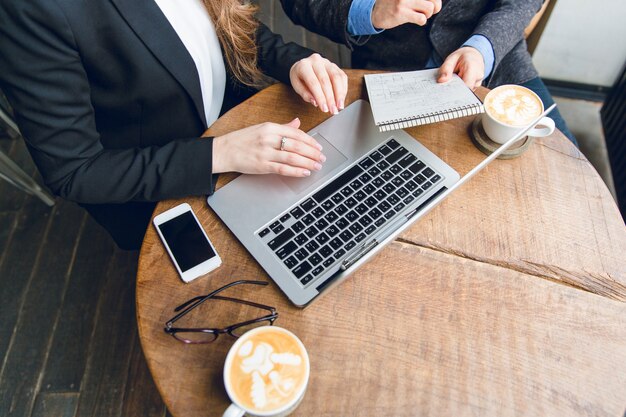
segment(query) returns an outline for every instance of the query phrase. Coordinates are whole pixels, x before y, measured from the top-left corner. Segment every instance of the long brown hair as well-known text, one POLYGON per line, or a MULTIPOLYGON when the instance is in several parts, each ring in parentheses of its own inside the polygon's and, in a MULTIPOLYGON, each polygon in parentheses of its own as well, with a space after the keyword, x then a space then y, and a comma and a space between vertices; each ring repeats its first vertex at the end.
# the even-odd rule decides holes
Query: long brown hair
POLYGON ((258 67, 256 37, 256 31, 259 24, 255 17, 258 7, 246 0, 202 0, 213 22, 226 59, 227 67, 235 78, 241 83, 248 86, 257 87, 261 86, 265 83, 265 79, 258 67))

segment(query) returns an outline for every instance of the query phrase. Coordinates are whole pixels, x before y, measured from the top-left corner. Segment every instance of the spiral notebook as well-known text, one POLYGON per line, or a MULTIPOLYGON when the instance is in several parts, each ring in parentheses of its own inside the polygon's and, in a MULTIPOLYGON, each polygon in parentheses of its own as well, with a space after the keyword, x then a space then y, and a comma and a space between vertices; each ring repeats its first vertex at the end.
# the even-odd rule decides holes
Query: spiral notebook
POLYGON ((451 80, 445 83, 437 83, 438 68, 426 70, 373 74, 364 75, 375 124, 379 127, 381 132, 411 127, 482 113, 484 109, 481 101, 464 83, 455 73, 451 80))

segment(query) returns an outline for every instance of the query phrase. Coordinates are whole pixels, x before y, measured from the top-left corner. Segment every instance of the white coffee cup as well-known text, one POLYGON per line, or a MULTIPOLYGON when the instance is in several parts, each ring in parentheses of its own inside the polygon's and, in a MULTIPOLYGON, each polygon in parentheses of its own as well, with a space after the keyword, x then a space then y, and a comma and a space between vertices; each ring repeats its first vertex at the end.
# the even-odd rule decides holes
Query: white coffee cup
MULTIPOLYGON (((522 86, 509 84, 499 86, 490 91, 485 98, 484 102, 485 112, 482 117, 482 125, 485 132, 492 141, 500 144, 504 143, 532 123, 544 110, 544 106, 540 98, 531 90, 522 86)), ((547 136, 553 133, 555 129, 555 122, 550 117, 544 117, 528 132, 528 136, 541 137, 547 136)))
POLYGON ((310 365, 308 355, 303 344, 291 331, 275 326, 262 326, 244 333, 230 348, 225 361, 223 378, 227 393, 232 403, 224 412, 223 417, 239 417, 245 415, 260 417, 281 417, 286 416, 295 410, 303 398, 308 384, 310 365))

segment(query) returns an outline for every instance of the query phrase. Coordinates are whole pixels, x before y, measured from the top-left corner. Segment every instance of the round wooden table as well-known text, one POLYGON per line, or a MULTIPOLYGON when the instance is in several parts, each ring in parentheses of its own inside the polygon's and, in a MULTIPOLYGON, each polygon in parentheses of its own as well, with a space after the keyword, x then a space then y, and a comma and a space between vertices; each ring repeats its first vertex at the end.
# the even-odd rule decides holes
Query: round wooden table
MULTIPOLYGON (((615 203, 602 180, 583 155, 558 131, 549 137, 537 140, 519 159, 495 161, 349 278, 304 309, 295 308, 200 197, 161 202, 155 215, 185 200, 191 204, 222 258, 224 265, 209 275, 186 285, 180 280, 152 225, 147 231, 141 252, 137 278, 137 319, 142 347, 154 380, 170 412, 176 417, 220 415, 229 402, 222 381, 222 365, 233 339, 224 335, 210 345, 184 345, 162 331, 177 305, 237 279, 263 279, 272 283, 264 288, 230 288, 226 294, 277 307, 280 316, 275 324, 291 330, 303 340, 311 360, 311 380, 303 402, 294 414, 301 416, 495 415, 620 416, 624 413, 626 390, 626 228, 615 203)), ((285 85, 273 85, 221 117, 207 133, 216 135, 265 121, 284 123, 298 115, 305 131, 329 117, 303 102, 285 85)), ((467 133, 473 118, 469 117, 406 130, 463 176, 485 156, 473 146, 467 133)), ((217 303, 187 317, 189 326, 225 326, 245 317, 239 306, 217 303)), ((362 71, 349 71, 350 85, 347 103, 366 96, 362 71)), ((222 175, 218 187, 235 177, 222 175)))

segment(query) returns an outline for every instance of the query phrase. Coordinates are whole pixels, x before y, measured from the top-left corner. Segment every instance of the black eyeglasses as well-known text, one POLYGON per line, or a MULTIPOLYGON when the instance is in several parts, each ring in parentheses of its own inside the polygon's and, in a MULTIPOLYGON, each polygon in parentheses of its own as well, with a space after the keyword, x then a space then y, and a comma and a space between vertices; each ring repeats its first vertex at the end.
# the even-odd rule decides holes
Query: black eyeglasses
POLYGON ((226 333, 237 338, 253 328, 268 325, 273 325, 274 321, 278 318, 278 313, 274 307, 264 305, 248 301, 230 297, 218 296, 217 294, 233 286, 241 284, 268 285, 266 281, 239 280, 228 284, 206 295, 192 298, 174 309, 178 314, 165 323, 164 331, 180 341, 190 344, 195 344, 210 343, 216 340, 221 333, 226 333), (178 328, 172 327, 175 322, 187 314, 195 308, 209 299, 214 299, 230 301, 255 307, 267 310, 271 313, 264 316, 235 324, 221 329, 215 328, 178 328))

